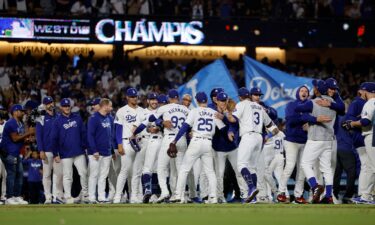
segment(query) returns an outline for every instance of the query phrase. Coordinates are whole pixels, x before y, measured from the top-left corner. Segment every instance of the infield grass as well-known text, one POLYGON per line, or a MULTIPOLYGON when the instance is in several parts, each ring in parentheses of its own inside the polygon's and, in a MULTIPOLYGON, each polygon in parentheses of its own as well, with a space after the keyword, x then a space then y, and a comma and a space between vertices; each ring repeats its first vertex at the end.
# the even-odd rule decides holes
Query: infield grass
POLYGON ((232 225, 253 224, 264 225, 269 224, 284 225, 290 225, 294 224, 303 225, 375 225, 375 206, 363 205, 303 205, 281 204, 263 205, 259 204, 253 205, 229 204, 215 205, 192 204, 180 205, 176 204, 146 205, 127 205, 38 205, 16 206, 0 206, 0 225, 7 225, 112 225, 118 224, 167 225, 232 225))

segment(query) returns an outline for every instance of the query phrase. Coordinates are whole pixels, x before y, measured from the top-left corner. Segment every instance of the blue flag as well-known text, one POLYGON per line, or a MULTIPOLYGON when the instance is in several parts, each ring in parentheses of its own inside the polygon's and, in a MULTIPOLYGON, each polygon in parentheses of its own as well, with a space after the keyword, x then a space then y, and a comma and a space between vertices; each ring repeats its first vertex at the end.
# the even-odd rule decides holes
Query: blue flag
POLYGON ((207 94, 208 98, 212 89, 215 88, 220 87, 224 89, 225 93, 227 93, 229 97, 238 102, 238 88, 236 84, 232 78, 223 60, 219 59, 203 68, 194 75, 191 80, 184 84, 179 87, 178 90, 180 97, 184 94, 189 94, 193 96, 193 100, 192 102, 193 106, 197 106, 196 99, 195 101, 195 96, 197 92, 203 91, 207 94))
POLYGON ((258 87, 262 90, 263 95, 261 99, 265 104, 274 108, 277 110, 279 118, 285 118, 285 108, 288 102, 295 99, 297 89, 301 86, 306 85, 312 91, 312 78, 299 77, 286 73, 263 64, 249 57, 244 56, 245 73, 246 79, 245 77, 246 86, 247 88, 258 87))

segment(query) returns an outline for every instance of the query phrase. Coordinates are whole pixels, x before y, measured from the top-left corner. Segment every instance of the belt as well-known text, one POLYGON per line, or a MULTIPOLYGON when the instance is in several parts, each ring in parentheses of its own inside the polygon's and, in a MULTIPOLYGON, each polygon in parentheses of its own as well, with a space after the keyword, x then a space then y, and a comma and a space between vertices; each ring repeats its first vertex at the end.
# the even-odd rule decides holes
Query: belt
POLYGON ((194 137, 192 138, 201 139, 206 139, 211 141, 212 139, 213 138, 203 137, 194 137))
POLYGON ((152 139, 160 139, 162 137, 160 136, 151 136, 152 139))
POLYGON ((171 133, 167 135, 171 136, 175 136, 177 134, 171 133))

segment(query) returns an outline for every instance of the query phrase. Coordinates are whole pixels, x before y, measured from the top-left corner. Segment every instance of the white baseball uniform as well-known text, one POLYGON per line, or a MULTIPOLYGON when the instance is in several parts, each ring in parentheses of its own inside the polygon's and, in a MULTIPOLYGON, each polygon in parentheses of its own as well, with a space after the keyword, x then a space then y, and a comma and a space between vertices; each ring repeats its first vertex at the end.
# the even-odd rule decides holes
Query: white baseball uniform
POLYGON ((182 137, 176 144, 178 152, 176 158, 172 159, 167 155, 167 151, 169 147, 169 145, 174 139, 178 132, 178 131, 182 124, 186 119, 189 113, 189 109, 182 105, 174 103, 170 103, 159 108, 154 115, 157 119, 158 118, 162 117, 163 121, 171 121, 174 127, 170 129, 164 128, 164 135, 158 157, 157 166, 157 171, 159 183, 161 190, 161 197, 169 197, 169 191, 167 185, 167 178, 170 174, 170 185, 172 193, 175 191, 176 184, 171 177, 172 172, 169 172, 169 167, 176 170, 177 175, 187 147, 186 137, 182 137))
POLYGON ((180 170, 178 174, 178 178, 176 190, 176 199, 183 199, 184 195, 184 192, 188 174, 196 161, 199 157, 201 159, 203 168, 208 178, 209 186, 209 198, 216 198, 217 194, 216 190, 217 184, 216 175, 214 169, 213 161, 214 153, 212 147, 212 138, 215 132, 215 127, 222 128, 225 126, 223 122, 215 118, 216 111, 210 108, 204 107, 199 107, 191 110, 185 122, 187 124, 192 128, 192 138, 188 148, 184 157, 182 163, 180 170))
MULTIPOLYGON (((5 199, 6 191, 6 177, 7 175, 5 166, 0 158, 0 177, 2 178, 1 191, 0 199, 5 199)), ((0 124, 0 144, 2 140, 2 136, 6 120, 1 126, 0 124)))
POLYGON ((126 183, 127 179, 129 184, 130 183, 128 179, 132 170, 133 168, 133 164, 135 157, 137 153, 133 150, 129 142, 129 138, 132 137, 134 128, 143 121, 144 109, 138 106, 135 108, 130 107, 129 105, 125 105, 125 106, 119 109, 116 114, 115 123, 116 124, 122 125, 122 143, 125 154, 121 156, 121 168, 117 179, 116 188, 116 192, 114 198, 114 202, 120 202, 125 183, 126 183))

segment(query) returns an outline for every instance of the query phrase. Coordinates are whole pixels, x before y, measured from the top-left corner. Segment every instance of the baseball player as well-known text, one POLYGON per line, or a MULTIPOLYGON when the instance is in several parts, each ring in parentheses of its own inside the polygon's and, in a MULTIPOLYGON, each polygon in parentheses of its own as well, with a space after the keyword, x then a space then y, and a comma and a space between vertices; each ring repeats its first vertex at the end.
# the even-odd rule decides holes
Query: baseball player
MULTIPOLYGON (((167 185, 167 180, 169 168, 178 172, 187 147, 186 137, 181 137, 177 144, 177 149, 178 151, 176 159, 171 159, 167 154, 167 152, 169 145, 174 139, 179 129, 185 121, 190 110, 184 106, 179 104, 179 96, 177 90, 173 89, 168 91, 169 104, 163 106, 159 108, 155 114, 149 117, 149 121, 152 122, 159 118, 163 119, 164 131, 164 137, 162 141, 161 148, 159 152, 157 166, 158 179, 161 190, 161 194, 158 200, 158 203, 165 202, 170 198, 169 191, 167 185)), ((172 175, 173 171, 169 172, 170 182, 170 186, 173 193, 177 185, 172 181, 172 175)))
POLYGON ((40 157, 42 161, 43 165, 43 184, 45 196, 45 204, 49 204, 53 202, 58 203, 63 203, 62 199, 63 195, 63 182, 62 163, 56 163, 53 159, 54 157, 52 149, 53 145, 51 137, 50 139, 54 127, 53 125, 56 118, 57 117, 54 111, 54 101, 51 96, 46 96, 43 100, 43 104, 46 111, 46 114, 37 120, 36 127, 36 133, 37 147, 40 153, 40 157), (51 193, 51 185, 52 187, 52 196, 51 193), (52 180, 50 179, 52 174, 52 180))
POLYGON ((256 173, 250 170, 250 165, 255 165, 262 147, 263 139, 262 135, 263 127, 264 125, 275 136, 279 131, 265 111, 263 107, 257 103, 249 100, 251 99, 245 99, 236 104, 236 108, 233 114, 228 113, 228 120, 232 123, 239 122, 240 128, 240 134, 241 140, 238 149, 238 156, 237 169, 243 177, 248 187, 248 196, 245 200, 246 203, 251 202, 255 198, 259 191, 254 184, 255 182, 250 172, 256 173))
MULTIPOLYGON (((215 163, 216 163, 217 184, 218 200, 220 202, 225 202, 223 187, 225 167, 226 165, 226 160, 228 159, 232 167, 236 169, 237 163, 237 159, 239 139, 239 125, 240 124, 236 123, 230 126, 227 126, 221 129, 216 129, 213 137, 212 146, 215 151, 216 159, 215 163), (228 134, 230 131, 233 135, 232 140, 229 139, 228 134)), ((213 108, 215 110, 223 114, 227 109, 228 94, 221 92, 216 95, 216 101, 217 107, 213 108)), ((234 170, 236 176, 236 180, 240 188, 241 193, 241 197, 244 198, 247 193, 247 186, 240 173, 236 170, 234 170)))
POLYGON ((89 146, 88 150, 89 160, 89 171, 90 169, 88 190, 90 203, 96 203, 96 187, 98 191, 98 202, 107 202, 105 195, 105 191, 106 181, 109 171, 111 161, 113 145, 113 119, 110 115, 112 109, 112 102, 108 99, 104 98, 99 101, 99 110, 92 115, 89 119, 88 123, 87 138, 89 146))
POLYGON ((73 113, 71 111, 71 103, 69 99, 65 98, 61 100, 60 105, 61 114, 56 117, 52 130, 52 138, 54 159, 56 163, 61 163, 63 170, 63 182, 65 201, 66 204, 73 204, 75 201, 71 194, 71 189, 73 181, 73 165, 74 163, 80 177, 81 189, 80 197, 82 202, 88 202, 87 162, 85 155, 85 151, 87 144, 87 135, 85 126, 79 114, 73 113))
POLYGON ((189 94, 184 94, 182 97, 182 99, 181 104, 190 109, 191 104, 192 100, 192 96, 189 94))
POLYGON ((131 170, 132 171, 133 167, 133 163, 137 153, 133 149, 130 143, 130 139, 132 136, 137 124, 141 123, 143 121, 144 109, 137 105, 138 95, 137 90, 133 88, 129 88, 126 92, 127 105, 124 106, 117 111, 115 120, 116 132, 116 139, 118 146, 118 152, 121 156, 121 168, 120 172, 118 176, 116 187, 116 192, 112 203, 120 203, 125 183, 128 179, 128 184, 131 170))
POLYGON ((225 127, 224 123, 216 118, 216 111, 207 107, 207 95, 203 92, 198 92, 195 97, 199 107, 191 110, 186 120, 182 125, 178 133, 171 144, 175 145, 184 134, 188 131, 191 126, 192 130, 192 138, 183 160, 178 176, 176 191, 176 200, 180 200, 184 204, 184 193, 187 176, 197 159, 201 158, 203 167, 206 174, 207 174, 209 186, 209 196, 208 203, 217 203, 217 190, 216 192, 217 182, 213 164, 213 159, 212 138, 215 131, 215 127, 221 128, 225 127))
MULTIPOLYGON (((5 195, 6 197, 6 169, 4 164, 0 158, 0 177, 2 178, 1 187, 0 204, 4 203, 5 202, 2 202, 6 200, 5 195)), ((3 106, 0 105, 0 152, 3 151, 2 140, 4 128, 5 124, 9 118, 8 119, 8 114, 3 106)))
MULTIPOLYGON (((364 137, 366 152, 368 156, 368 164, 371 168, 371 177, 373 178, 375 171, 375 148, 373 144, 373 125, 375 122, 375 82, 367 82, 363 84, 361 89, 365 91, 365 97, 367 101, 363 107, 361 115, 361 119, 357 121, 349 121, 349 128, 356 127, 362 127, 362 133, 364 137)), ((375 204, 371 195, 372 189, 368 188, 374 183, 374 179, 370 180, 366 179, 364 183, 364 188, 362 191, 360 199, 356 200, 356 203, 365 204, 375 204)))
MULTIPOLYGON (((375 180, 374 174, 371 172, 371 168, 369 165, 369 159, 366 150, 364 140, 364 136, 362 136, 362 131, 360 127, 355 127, 351 130, 352 135, 353 144, 358 154, 361 164, 359 176, 358 181, 358 196, 360 197, 355 198, 355 201, 359 201, 362 194, 363 190, 367 188, 372 188, 370 187, 364 187, 366 180, 375 180)), ((366 102, 366 92, 365 87, 366 83, 362 83, 359 88, 358 92, 358 96, 352 101, 348 108, 347 114, 345 116, 344 120, 346 121, 350 120, 353 121, 357 121, 361 119, 361 115, 363 107, 366 102)), ((348 195, 343 197, 349 197, 348 195)), ((344 198, 343 200, 348 200, 344 198)))
POLYGON ((334 145, 335 136, 334 135, 334 125, 337 112, 329 108, 320 106, 316 101, 327 100, 331 102, 335 102, 331 97, 327 96, 327 92, 328 88, 326 82, 320 80, 316 83, 318 88, 314 89, 316 97, 314 100, 306 102, 297 106, 294 111, 301 113, 310 113, 314 116, 317 117, 321 115, 325 115, 332 119, 330 122, 313 124, 309 124, 308 133, 308 138, 302 155, 301 164, 309 184, 313 192, 313 203, 325 203, 332 204, 333 202, 332 195, 333 171, 331 167, 332 149, 334 145), (322 201, 320 201, 320 197, 324 190, 324 187, 317 182, 316 175, 314 172, 313 167, 317 160, 319 163, 319 167, 323 174, 326 187, 326 194, 322 201))

